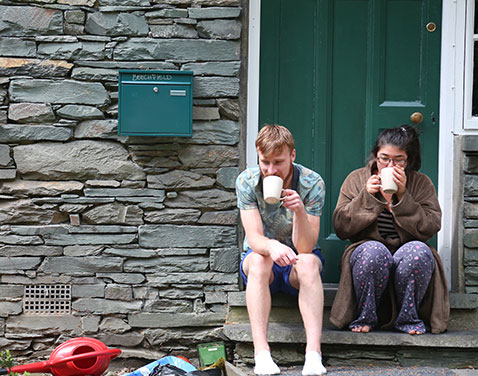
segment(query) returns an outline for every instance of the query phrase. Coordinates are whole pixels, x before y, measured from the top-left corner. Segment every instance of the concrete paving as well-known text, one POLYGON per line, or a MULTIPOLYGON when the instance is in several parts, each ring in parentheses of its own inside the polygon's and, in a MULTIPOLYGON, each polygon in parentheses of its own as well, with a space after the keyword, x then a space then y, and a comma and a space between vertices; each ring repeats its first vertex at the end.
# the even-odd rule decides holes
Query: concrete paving
MULTIPOLYGON (((326 376, 478 376, 478 369, 453 369, 438 367, 375 367, 371 366, 369 367, 327 367, 327 372, 326 376)), ((281 376, 301 376, 301 367, 281 367, 281 376)), ((244 368, 240 367, 242 375, 246 376, 250 376, 254 375, 252 368, 244 368)))

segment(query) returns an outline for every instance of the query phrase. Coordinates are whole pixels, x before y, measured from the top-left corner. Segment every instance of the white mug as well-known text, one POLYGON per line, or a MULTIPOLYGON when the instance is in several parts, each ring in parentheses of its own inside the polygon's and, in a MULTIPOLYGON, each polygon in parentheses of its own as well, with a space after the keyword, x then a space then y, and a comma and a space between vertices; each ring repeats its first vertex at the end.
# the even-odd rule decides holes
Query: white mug
POLYGON ((263 178, 263 196, 266 203, 273 205, 277 204, 280 200, 283 186, 283 179, 278 176, 271 175, 263 178))
POLYGON ((392 194, 396 193, 398 189, 397 185, 393 179, 393 175, 394 167, 386 167, 381 169, 381 184, 383 192, 388 194, 392 194))

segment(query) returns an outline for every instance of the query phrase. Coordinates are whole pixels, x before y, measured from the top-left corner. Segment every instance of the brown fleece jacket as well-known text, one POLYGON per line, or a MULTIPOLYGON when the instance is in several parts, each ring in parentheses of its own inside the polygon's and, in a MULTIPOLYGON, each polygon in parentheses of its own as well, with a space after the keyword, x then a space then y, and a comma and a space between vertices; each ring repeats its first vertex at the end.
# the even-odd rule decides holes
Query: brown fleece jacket
MULTIPOLYGON (((406 191, 399 203, 395 194, 390 208, 393 216, 395 227, 400 237, 395 239, 383 239, 378 232, 377 218, 386 206, 386 201, 381 194, 372 195, 365 190, 366 182, 376 168, 375 164, 371 162, 366 167, 353 171, 346 179, 342 185, 336 208, 333 215, 333 221, 336 233, 341 239, 349 239, 352 244, 346 247, 341 260, 341 276, 337 293, 331 311, 330 322, 337 327, 342 329, 355 319, 356 304, 350 264, 350 258, 352 253, 358 245, 369 240, 375 240, 384 243, 393 254, 401 245, 413 240, 419 240, 425 242, 435 235, 441 227, 441 211, 432 182, 426 175, 415 171, 407 171, 406 191)), ((430 246, 435 258, 435 268, 428 288, 419 309, 419 316, 431 330, 432 334, 446 331, 450 311, 448 289, 442 262, 436 250, 430 246)), ((378 310, 379 326, 385 329, 393 328, 393 324, 398 313, 393 286, 392 278, 387 290, 381 300, 378 310)))

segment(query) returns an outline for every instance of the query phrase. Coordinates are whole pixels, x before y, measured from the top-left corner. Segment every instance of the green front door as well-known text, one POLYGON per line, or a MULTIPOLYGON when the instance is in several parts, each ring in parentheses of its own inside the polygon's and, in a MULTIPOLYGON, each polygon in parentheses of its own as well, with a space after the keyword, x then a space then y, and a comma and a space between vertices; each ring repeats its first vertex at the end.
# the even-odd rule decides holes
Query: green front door
POLYGON ((411 122, 410 116, 418 111, 424 119, 417 127, 421 133, 423 171, 437 183, 439 81, 441 0, 261 0, 260 95, 259 124, 277 123, 287 126, 292 132, 296 141, 297 161, 319 172, 325 181, 327 190, 326 200, 321 221, 321 245, 326 261, 324 282, 338 282, 339 274, 338 263, 346 243, 336 238, 332 223, 332 214, 336 204, 341 184, 349 172, 365 164, 374 141, 380 130, 411 122))

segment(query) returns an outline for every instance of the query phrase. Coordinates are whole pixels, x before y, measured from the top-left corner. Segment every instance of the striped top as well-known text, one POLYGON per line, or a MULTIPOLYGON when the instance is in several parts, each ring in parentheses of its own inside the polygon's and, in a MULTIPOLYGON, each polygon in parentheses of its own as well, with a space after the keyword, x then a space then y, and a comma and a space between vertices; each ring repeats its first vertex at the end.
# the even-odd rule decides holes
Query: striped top
POLYGON ((380 235, 384 238, 398 238, 399 236, 396 230, 394 225, 392 213, 385 209, 379 214, 379 215, 377 219, 378 225, 378 230, 380 235))

